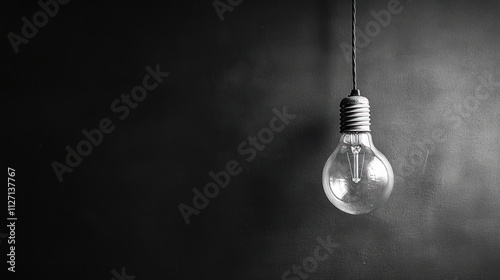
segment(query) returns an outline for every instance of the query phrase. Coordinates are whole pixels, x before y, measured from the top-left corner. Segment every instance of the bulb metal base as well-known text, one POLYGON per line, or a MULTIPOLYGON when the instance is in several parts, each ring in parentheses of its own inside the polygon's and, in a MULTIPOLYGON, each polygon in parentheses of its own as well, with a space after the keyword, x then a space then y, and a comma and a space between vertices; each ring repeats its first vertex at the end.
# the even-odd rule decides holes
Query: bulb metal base
POLYGON ((369 101, 367 98, 360 95, 359 90, 352 90, 351 95, 343 99, 340 104, 340 127, 341 133, 358 132, 370 132, 370 110, 369 101))

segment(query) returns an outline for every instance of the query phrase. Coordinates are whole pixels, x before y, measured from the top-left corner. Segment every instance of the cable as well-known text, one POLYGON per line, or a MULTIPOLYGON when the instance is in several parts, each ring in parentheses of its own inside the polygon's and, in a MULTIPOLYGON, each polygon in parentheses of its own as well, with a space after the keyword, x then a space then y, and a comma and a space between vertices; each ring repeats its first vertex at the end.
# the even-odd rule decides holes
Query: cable
POLYGON ((353 91, 357 90, 356 71, 356 0, 352 0, 352 69, 353 87, 353 91))

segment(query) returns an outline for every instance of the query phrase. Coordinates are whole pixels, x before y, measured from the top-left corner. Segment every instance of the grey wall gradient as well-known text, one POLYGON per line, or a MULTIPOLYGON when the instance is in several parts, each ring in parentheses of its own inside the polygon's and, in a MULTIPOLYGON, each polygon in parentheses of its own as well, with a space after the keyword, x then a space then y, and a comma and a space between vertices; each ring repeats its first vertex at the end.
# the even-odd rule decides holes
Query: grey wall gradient
MULTIPOLYGON (((398 177, 392 194, 386 205, 369 215, 351 216, 338 211, 326 198, 321 183, 322 166, 339 141, 339 101, 351 91, 351 68, 339 45, 343 42, 350 44, 350 1, 244 1, 220 21, 210 1, 152 1, 140 4, 117 1, 95 4, 71 1, 15 55, 11 49, 4 65, 8 120, 7 165, 18 169, 18 214, 22 222, 18 228, 18 269, 29 276, 82 279, 112 279, 111 270, 124 268, 137 279, 281 279, 284 272, 313 254, 319 236, 341 244, 307 279, 500 279, 500 244, 500 1, 401 1, 402 10, 358 53, 358 87, 370 101, 372 113, 372 134, 376 147, 388 157, 398 177), (60 184, 50 165, 54 161, 64 162, 66 144, 74 147, 83 137, 80 130, 96 128, 101 117, 112 117, 117 128, 60 184), (179 203, 191 204, 194 187, 201 189, 210 179, 208 172, 221 170, 230 159, 242 162, 243 170, 187 227, 178 209, 179 203), (172 74, 124 121, 118 121, 109 108, 110 102, 140 83, 147 65, 157 65, 172 74), (273 117, 272 109, 285 107, 297 117, 251 162, 245 164, 236 147, 250 135, 256 135, 273 117), (431 140, 437 130, 446 136, 444 142, 420 147, 419 143, 431 140), (481 99, 475 98, 479 84, 481 99)), ((6 20, 7 31, 19 33, 22 16, 31 16, 38 8, 35 2, 17 2, 6 20)), ((369 12, 385 9, 389 0, 358 1, 358 26, 363 29, 373 18, 369 12)))

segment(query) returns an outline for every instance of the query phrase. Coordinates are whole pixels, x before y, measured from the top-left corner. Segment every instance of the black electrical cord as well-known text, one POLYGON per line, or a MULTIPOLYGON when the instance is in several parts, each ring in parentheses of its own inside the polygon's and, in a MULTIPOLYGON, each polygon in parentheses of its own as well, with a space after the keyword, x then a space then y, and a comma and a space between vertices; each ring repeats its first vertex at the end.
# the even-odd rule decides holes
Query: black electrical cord
POLYGON ((353 91, 357 90, 356 71, 356 0, 352 0, 352 69, 353 87, 353 91))

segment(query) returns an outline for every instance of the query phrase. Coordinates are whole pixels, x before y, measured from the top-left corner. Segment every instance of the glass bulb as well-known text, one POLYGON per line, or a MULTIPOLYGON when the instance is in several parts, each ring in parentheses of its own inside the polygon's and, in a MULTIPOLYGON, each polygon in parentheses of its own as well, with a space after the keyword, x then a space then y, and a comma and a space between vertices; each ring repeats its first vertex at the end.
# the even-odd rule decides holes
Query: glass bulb
POLYGON ((368 213, 374 210, 383 204, 390 195, 393 187, 394 179, 393 171, 389 162, 383 154, 377 150, 372 141, 371 133, 366 132, 349 132, 341 134, 340 142, 324 166, 322 179, 324 190, 331 203, 339 209, 347 213, 356 215, 368 213))

